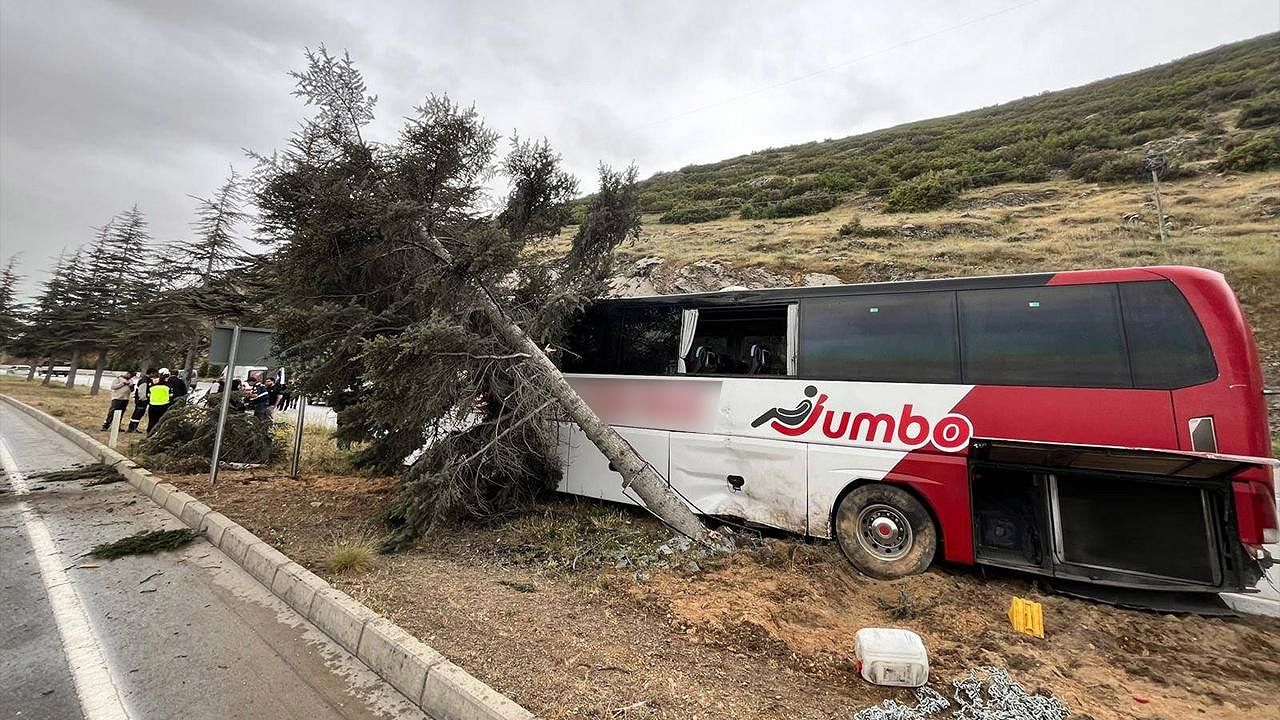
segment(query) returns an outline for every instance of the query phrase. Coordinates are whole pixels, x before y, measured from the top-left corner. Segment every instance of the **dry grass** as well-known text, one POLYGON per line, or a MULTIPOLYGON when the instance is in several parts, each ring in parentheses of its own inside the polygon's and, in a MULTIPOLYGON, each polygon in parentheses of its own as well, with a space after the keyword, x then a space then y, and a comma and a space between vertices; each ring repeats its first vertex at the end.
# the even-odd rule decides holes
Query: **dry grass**
MULTIPOLYGON (((360 446, 341 448, 328 428, 321 426, 304 426, 302 437, 302 445, 299 462, 299 473, 306 475, 343 475, 355 473, 351 461, 360 446)), ((287 448, 292 448, 294 428, 290 417, 288 425, 280 424, 277 429, 278 434, 284 436, 287 448)))
POLYGON ((336 538, 330 542, 325 555, 325 566, 332 572, 342 574, 363 573, 372 568, 376 559, 376 544, 373 539, 367 536, 361 535, 352 537, 336 538))

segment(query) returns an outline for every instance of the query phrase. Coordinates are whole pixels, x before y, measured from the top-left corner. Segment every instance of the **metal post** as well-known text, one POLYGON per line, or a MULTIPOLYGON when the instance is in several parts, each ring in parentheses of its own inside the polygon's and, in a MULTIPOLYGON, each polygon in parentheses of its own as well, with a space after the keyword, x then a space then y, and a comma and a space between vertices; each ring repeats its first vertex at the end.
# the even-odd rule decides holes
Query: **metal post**
POLYGON ((1155 201, 1156 207, 1160 238, 1162 244, 1166 244, 1166 235, 1164 217, 1160 189, 1159 178, 1157 170, 1153 169, 1151 173, 1154 186, 1155 201))
POLYGON ((300 397, 298 406, 295 430, 290 476, 296 479, 299 474, 299 465, 306 406, 306 397, 300 397))
POLYGON ((240 325, 233 326, 227 361, 224 372, 224 386, 222 390, 218 423, 211 460, 210 477, 210 486, 213 487, 216 483, 219 466, 219 458, 225 423, 229 408, 229 401, 232 390, 233 373, 240 334, 240 325))
POLYGON ((110 431, 108 446, 113 449, 117 446, 120 422, 122 422, 123 412, 122 410, 117 410, 112 413, 112 425, 110 431))

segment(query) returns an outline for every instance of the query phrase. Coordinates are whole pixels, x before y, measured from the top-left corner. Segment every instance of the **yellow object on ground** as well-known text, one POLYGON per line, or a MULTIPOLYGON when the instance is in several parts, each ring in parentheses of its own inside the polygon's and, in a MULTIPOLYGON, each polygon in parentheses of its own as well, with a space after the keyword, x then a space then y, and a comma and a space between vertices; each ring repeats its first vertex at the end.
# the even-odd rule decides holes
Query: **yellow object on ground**
POLYGON ((1009 609, 1008 615, 1013 628, 1018 632, 1040 638, 1044 638, 1043 606, 1039 603, 1014 596, 1009 609))

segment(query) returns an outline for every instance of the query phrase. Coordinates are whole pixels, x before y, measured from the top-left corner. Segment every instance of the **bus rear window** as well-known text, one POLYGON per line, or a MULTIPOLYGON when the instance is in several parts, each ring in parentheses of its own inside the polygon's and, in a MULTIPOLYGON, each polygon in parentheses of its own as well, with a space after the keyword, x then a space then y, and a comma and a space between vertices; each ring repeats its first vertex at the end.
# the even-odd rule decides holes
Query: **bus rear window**
POLYGON ((1116 286, 1108 284, 962 291, 958 293, 964 382, 976 384, 1085 387, 1132 387, 1124 342, 1116 286))
POLYGON ((800 339, 802 374, 807 377, 890 382, 958 382, 958 370, 954 294, 949 292, 928 292, 848 296, 806 300, 802 305, 800 339))
POLYGON ((1164 281, 1119 284, 1135 386, 1141 388, 1173 389, 1207 382, 1217 377, 1217 369, 1210 347, 1200 324, 1186 300, 1172 283, 1164 281))

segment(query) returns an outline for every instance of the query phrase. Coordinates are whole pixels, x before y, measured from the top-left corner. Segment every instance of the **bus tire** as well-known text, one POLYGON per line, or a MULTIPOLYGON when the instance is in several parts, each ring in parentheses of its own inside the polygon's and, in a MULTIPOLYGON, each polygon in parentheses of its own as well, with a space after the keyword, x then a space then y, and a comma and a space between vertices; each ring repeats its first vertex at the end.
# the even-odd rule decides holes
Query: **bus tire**
POLYGON ((855 488, 844 496, 837 507, 834 520, 836 539, 845 557, 861 572, 876 579, 892 580, 924 572, 933 561, 937 544, 937 528, 927 509, 912 494, 901 488, 883 483, 873 483, 855 488))

